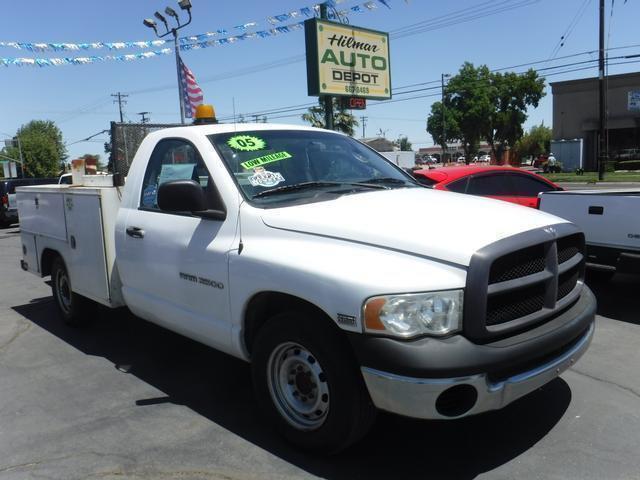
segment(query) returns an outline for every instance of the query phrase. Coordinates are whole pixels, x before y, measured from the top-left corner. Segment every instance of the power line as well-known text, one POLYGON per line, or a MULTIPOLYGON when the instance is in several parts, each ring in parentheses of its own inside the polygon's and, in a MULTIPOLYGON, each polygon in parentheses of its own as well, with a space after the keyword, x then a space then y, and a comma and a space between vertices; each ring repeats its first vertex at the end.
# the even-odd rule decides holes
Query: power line
MULTIPOLYGON (((285 118, 295 115, 288 115, 273 117, 274 114, 287 113, 291 113, 297 111, 303 111, 312 106, 318 105, 315 103, 308 103, 295 105, 278 107, 257 112, 253 112, 242 114, 246 116, 251 116, 256 114, 269 115, 271 119, 278 118, 285 118)), ((537 72, 545 71, 592 63, 596 63, 598 59, 590 60, 562 64, 544 68, 536 69, 537 72)), ((438 94, 431 94, 391 100, 368 103, 370 106, 403 101, 420 98, 426 98, 440 95, 438 94)), ((440 89, 440 86, 428 87, 400 92, 393 91, 394 96, 440 89)), ((583 70, 593 68, 593 66, 586 67, 567 70, 555 73, 546 73, 542 76, 549 76, 583 70)), ((489 70, 493 72, 504 70, 509 68, 520 67, 542 63, 546 61, 536 61, 515 66, 489 70)), ((609 59, 620 59, 633 57, 628 55, 623 56, 611 57, 609 59)), ((233 116, 221 116, 220 120, 231 120, 233 116)), ((569 58, 584 54, 584 52, 579 54, 568 55, 562 58, 569 58)), ((438 81, 423 82, 424 85, 432 84, 438 81)), ((527 72, 518 72, 520 74, 527 72)), ((611 65, 618 65, 618 63, 611 65)))
MULTIPOLYGON (((467 22, 475 19, 498 14, 506 11, 525 7, 539 2, 541 0, 504 0, 497 2, 491 0, 479 3, 469 8, 462 9, 396 29, 390 32, 390 38, 402 38, 423 33, 445 27, 467 22)), ((298 55, 221 74, 202 78, 199 83, 206 83, 233 78, 304 61, 305 55, 298 55)), ((172 84, 131 91, 128 94, 139 94, 171 89, 176 87, 172 84)), ((414 92, 404 92, 398 91, 410 87, 440 83, 438 79, 430 82, 425 82, 397 87, 393 90, 395 95, 414 92)), ((594 51, 587 51, 561 57, 557 57, 556 60, 594 53, 594 51)), ((547 62, 549 59, 520 65, 514 67, 504 67, 495 71, 547 62)), ((634 47, 640 45, 630 45, 608 49, 611 50, 634 47)), ((267 114, 272 110, 264 110, 262 114, 267 114)), ((314 104, 305 104, 306 109, 314 104)), ((277 114, 283 109, 276 109, 277 114)), ((70 120, 73 116, 62 121, 70 120)), ((255 111, 254 115, 259 113, 255 111)))
POLYGON ((558 41, 551 53, 548 60, 549 61, 553 60, 559 51, 564 45, 567 40, 573 31, 575 27, 586 11, 586 7, 590 4, 591 0, 584 0, 578 10, 576 14, 558 41))
POLYGON ((451 14, 449 18, 445 18, 439 21, 432 21, 420 22, 412 26, 406 27, 396 30, 397 33, 390 38, 401 38, 439 29, 468 22, 473 20, 490 16, 531 5, 539 2, 541 0, 523 0, 515 3, 509 0, 496 3, 492 2, 486 2, 473 7, 458 11, 456 15, 451 14), (489 4, 493 4, 501 7, 491 9, 483 6, 489 4))
MULTIPOLYGON (((517 8, 537 3, 542 0, 502 0, 496 4, 501 5, 507 4, 508 8, 501 7, 500 9, 485 9, 488 5, 497 3, 494 1, 486 1, 478 4, 468 9, 460 10, 404 27, 399 28, 390 32, 390 38, 394 39, 423 33, 430 30, 425 26, 434 25, 439 21, 446 19, 448 23, 436 27, 439 28, 445 28, 444 27, 466 22, 476 18, 481 18, 517 8), (468 19, 464 16, 470 12, 478 13, 472 18, 468 19), (407 29, 415 27, 422 24, 422 28, 408 32, 407 29)), ((206 76, 199 79, 199 83, 203 84, 236 77, 253 74, 260 71, 277 68, 291 64, 303 62, 307 56, 304 55, 297 55, 262 64, 247 67, 234 71, 207 77, 206 76)), ((130 91, 129 94, 138 94, 155 92, 165 90, 174 89, 176 85, 170 84, 160 86, 130 91)))

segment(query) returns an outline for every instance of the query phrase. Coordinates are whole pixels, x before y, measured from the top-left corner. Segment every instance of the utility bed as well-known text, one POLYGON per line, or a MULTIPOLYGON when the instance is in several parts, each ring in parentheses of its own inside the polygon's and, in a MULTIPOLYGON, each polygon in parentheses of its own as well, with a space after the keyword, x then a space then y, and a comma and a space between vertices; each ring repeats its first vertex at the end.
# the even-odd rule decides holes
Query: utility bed
POLYGON ((120 205, 121 193, 119 187, 85 187, 66 185, 21 186, 17 190, 17 201, 20 215, 23 244, 22 269, 44 276, 48 275, 51 265, 47 264, 47 249, 62 253, 71 276, 74 280, 73 291, 106 306, 115 307, 123 305, 120 289, 120 281, 114 267, 115 261, 114 228, 118 209, 120 205))

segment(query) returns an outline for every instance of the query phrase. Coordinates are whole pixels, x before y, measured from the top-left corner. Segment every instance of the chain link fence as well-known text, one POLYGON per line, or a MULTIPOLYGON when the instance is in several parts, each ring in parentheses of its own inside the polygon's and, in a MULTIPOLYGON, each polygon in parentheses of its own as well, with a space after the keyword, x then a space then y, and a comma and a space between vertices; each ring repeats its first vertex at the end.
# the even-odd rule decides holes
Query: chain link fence
POLYGON ((139 147, 143 140, 150 132, 165 128, 183 126, 182 124, 134 123, 125 123, 111 122, 111 148, 109 160, 109 171, 119 174, 123 178, 127 176, 132 161, 139 147))

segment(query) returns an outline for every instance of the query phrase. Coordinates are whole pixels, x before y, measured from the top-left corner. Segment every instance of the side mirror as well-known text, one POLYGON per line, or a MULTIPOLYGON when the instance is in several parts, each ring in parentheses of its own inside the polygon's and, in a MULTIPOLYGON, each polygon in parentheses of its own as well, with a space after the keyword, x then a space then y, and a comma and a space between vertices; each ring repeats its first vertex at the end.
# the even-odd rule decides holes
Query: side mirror
POLYGON ((201 212, 207 210, 205 195, 202 188, 199 183, 193 180, 172 180, 160 185, 157 196, 157 202, 160 210, 172 212, 201 212))

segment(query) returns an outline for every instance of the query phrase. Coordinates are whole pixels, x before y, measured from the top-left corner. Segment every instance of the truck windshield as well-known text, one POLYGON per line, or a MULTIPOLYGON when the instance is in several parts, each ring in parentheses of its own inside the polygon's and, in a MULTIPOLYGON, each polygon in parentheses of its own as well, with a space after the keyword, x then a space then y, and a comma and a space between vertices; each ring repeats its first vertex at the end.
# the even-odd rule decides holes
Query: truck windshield
POLYGON ((328 132, 305 130, 259 130, 215 134, 208 137, 235 178, 241 190, 248 200, 257 204, 278 203, 310 198, 323 199, 327 196, 391 188, 400 188, 416 186, 415 180, 371 149, 349 137, 328 132))

